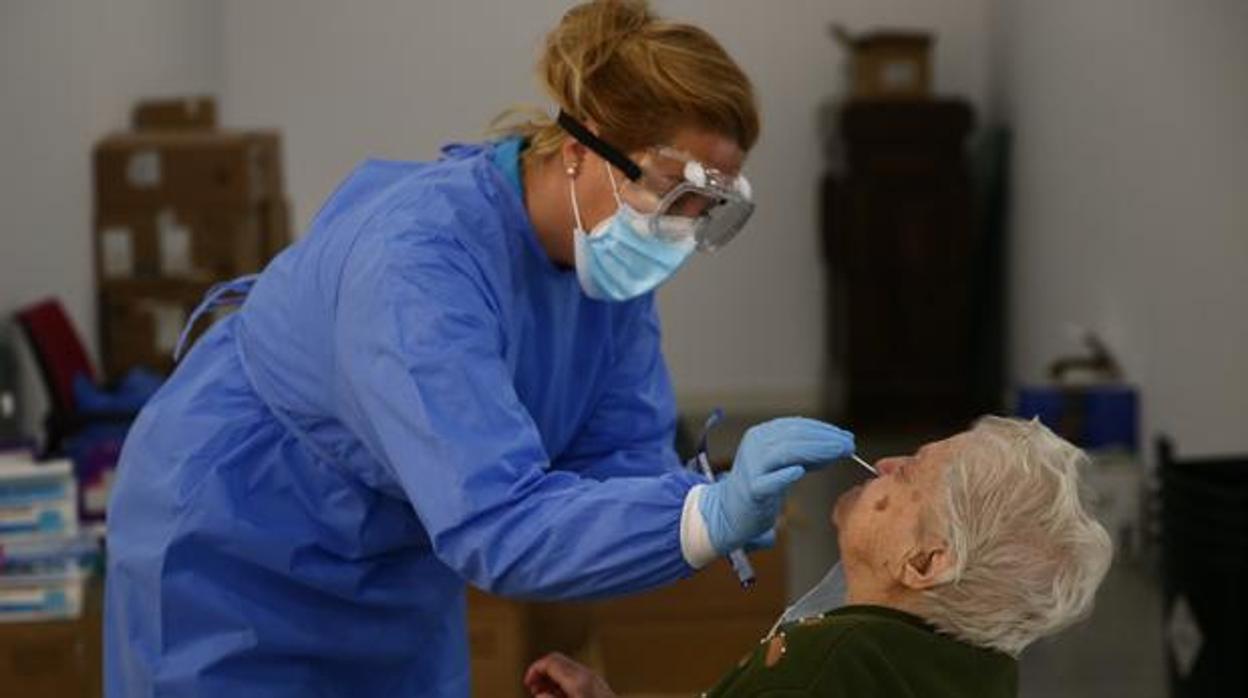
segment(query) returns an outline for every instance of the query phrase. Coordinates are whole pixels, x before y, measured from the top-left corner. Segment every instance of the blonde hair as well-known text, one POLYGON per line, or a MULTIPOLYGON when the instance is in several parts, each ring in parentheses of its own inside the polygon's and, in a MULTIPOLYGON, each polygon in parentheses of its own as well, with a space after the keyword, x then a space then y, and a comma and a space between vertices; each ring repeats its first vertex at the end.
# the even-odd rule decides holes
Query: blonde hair
MULTIPOLYGON (((625 153, 668 142, 680 128, 697 127, 732 139, 746 152, 758 139, 759 119, 752 86, 746 75, 711 35, 696 26, 664 20, 652 14, 645 0, 596 0, 572 7, 547 37, 536 69, 541 84, 556 106, 580 121, 594 123, 603 139, 625 153)), ((512 108, 493 122, 497 132, 525 137, 529 142, 524 157, 542 160, 556 153, 567 135, 550 116, 512 108)))
POLYGON ((1086 510, 1078 471, 1089 462, 1085 454, 1038 422, 987 416, 978 421, 948 465, 947 475, 947 506, 944 518, 954 564, 949 582, 924 591, 922 615, 942 631, 971 643, 1016 655, 1034 640, 1059 631, 1087 615, 1112 559, 1112 543, 1106 531, 1086 510))

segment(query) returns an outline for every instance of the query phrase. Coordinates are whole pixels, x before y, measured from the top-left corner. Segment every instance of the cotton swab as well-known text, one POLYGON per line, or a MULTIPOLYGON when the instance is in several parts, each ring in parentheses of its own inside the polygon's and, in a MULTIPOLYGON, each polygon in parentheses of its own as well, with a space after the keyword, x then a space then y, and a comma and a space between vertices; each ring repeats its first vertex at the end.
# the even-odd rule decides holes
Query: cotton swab
POLYGON ((879 474, 875 467, 874 467, 855 453, 850 455, 852 459, 875 476, 878 476, 879 474))

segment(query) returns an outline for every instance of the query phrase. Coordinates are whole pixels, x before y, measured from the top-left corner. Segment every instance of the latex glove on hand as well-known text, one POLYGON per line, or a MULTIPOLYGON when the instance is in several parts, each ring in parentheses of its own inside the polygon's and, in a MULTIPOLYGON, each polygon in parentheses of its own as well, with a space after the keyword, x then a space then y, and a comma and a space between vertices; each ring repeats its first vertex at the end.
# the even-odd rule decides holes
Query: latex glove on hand
POLYGON ((762 550, 769 550, 775 547, 777 540, 777 534, 775 525, 759 536, 753 539, 744 546, 743 550, 747 553, 762 550))
POLYGON ((812 419, 792 417, 778 419, 754 426, 747 431, 739 447, 731 471, 701 492, 698 507, 705 524, 710 544, 718 554, 723 555, 743 547, 772 528, 788 491, 806 472, 853 453, 855 446, 853 435, 832 425, 812 419))

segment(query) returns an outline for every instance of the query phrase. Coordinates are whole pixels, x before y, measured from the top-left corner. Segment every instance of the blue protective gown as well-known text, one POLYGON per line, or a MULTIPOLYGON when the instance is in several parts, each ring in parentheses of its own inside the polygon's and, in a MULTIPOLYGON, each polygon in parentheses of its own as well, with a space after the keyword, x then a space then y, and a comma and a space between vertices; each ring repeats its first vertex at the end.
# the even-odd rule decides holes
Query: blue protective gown
POLYGON ((553 266, 532 230, 515 180, 516 141, 499 145, 451 146, 436 163, 367 162, 347 178, 318 214, 308 235, 275 259, 254 284, 240 311, 213 325, 139 416, 125 445, 109 514, 105 682, 109 695, 215 696, 292 695, 468 696, 464 583, 514 598, 563 599, 612 595, 654 587, 691 574, 680 548, 679 525, 685 494, 699 479, 680 468, 673 450, 674 402, 659 345, 659 324, 651 294, 626 303, 602 303, 583 296, 574 272, 553 266))

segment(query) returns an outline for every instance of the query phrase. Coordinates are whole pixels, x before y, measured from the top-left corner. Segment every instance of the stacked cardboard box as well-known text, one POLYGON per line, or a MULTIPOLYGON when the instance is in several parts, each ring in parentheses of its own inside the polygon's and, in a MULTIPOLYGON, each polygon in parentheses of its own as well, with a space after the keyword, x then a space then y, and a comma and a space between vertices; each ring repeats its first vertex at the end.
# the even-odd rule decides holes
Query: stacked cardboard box
POLYGON ((215 101, 211 96, 200 95, 177 98, 143 100, 136 104, 132 112, 132 126, 138 131, 158 131, 162 130, 181 131, 211 131, 217 129, 217 109, 215 101))
POLYGON ((3 695, 22 696, 55 696, 59 698, 99 698, 102 694, 102 584, 96 579, 87 584, 83 605, 84 609, 81 617, 53 622, 28 622, 0 623, 0 685, 3 695))
POLYGON ((752 553, 750 557, 757 574, 757 585, 747 590, 741 588, 728 562, 720 560, 690 578, 648 594, 595 603, 593 625, 584 658, 597 669, 620 695, 691 695, 709 689, 760 641, 785 608, 787 579, 784 541, 774 549, 752 553))
POLYGON ((758 578, 752 589, 742 589, 727 561, 720 560, 694 576, 658 590, 616 599, 591 602, 534 603, 497 598, 470 589, 467 598, 468 633, 474 696, 494 698, 527 696, 521 679, 528 664, 549 651, 559 651, 587 665, 602 675, 620 696, 689 696, 708 689, 755 647, 784 610, 786 598, 786 545, 783 536, 775 548, 750 554, 758 578))
POLYGON ((528 694, 523 689, 522 678, 535 650, 532 637, 534 620, 532 604, 495 597, 470 588, 467 594, 467 626, 470 657, 472 696, 496 698, 520 698, 528 694))
POLYGON ((831 27, 834 36, 849 50, 850 82, 851 97, 860 100, 922 100, 931 98, 931 51, 934 38, 928 33, 901 31, 878 31, 865 34, 853 35, 843 26, 835 24, 831 27))
POLYGON ((211 284, 258 271, 290 241, 287 203, 283 193, 280 137, 276 132, 219 130, 215 128, 215 106, 208 99, 142 103, 134 111, 136 131, 108 136, 97 144, 94 152, 96 273, 99 285, 102 349, 106 371, 113 378, 138 365, 165 372, 172 368, 171 352, 184 322, 211 284))

